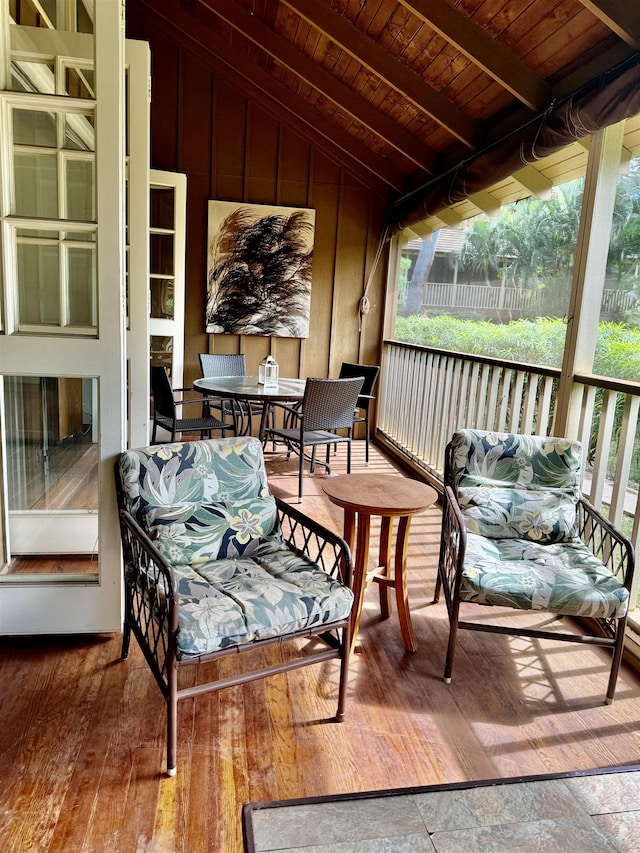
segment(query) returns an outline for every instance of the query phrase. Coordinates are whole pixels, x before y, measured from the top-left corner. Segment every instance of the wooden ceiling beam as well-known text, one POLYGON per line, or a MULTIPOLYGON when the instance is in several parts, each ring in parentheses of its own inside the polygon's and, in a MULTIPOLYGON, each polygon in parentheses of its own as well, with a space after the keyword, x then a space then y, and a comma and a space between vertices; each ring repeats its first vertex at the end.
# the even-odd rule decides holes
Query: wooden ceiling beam
POLYGON ((551 193, 553 186, 553 182, 531 165, 527 165, 513 174, 513 178, 524 188, 532 193, 533 195, 542 200, 547 200, 551 197, 551 193))
MULTIPOLYGON (((399 0, 402 4, 425 22, 502 86, 529 108, 535 111, 545 110, 551 100, 551 90, 546 81, 535 73, 519 58, 488 34, 471 19, 457 10, 444 0, 399 0)), ((637 0, 628 0, 631 4, 637 0)), ((612 4, 618 0, 610 0, 612 4)))
POLYGON ((486 215, 490 217, 496 216, 499 212, 501 207, 499 200, 488 191, 480 191, 469 196, 469 201, 473 204, 486 215))
POLYGON ((636 50, 640 48, 640 3, 636 0, 580 0, 583 6, 590 11, 620 38, 627 44, 636 50))
POLYGON ((480 125, 454 106, 447 97, 436 91, 405 65, 370 38, 359 31, 349 20, 335 12, 321 0, 281 0, 294 12, 325 35, 378 77, 389 85, 468 147, 475 148, 480 136, 480 125))
POLYGON ((226 75, 247 97, 253 98, 261 92, 268 100, 267 108, 293 128, 299 134, 326 151, 329 156, 366 182, 374 175, 395 191, 403 191, 406 187, 406 177, 386 159, 377 155, 346 131, 338 127, 331 121, 322 118, 317 111, 256 65, 238 56, 229 43, 207 29, 193 16, 172 0, 140 0, 157 19, 172 32, 174 37, 186 44, 197 55, 202 55, 202 61, 215 67, 222 66, 226 75))
POLYGON ((415 136, 399 126, 391 119, 367 103, 345 84, 335 78, 325 69, 232 0, 201 0, 201 4, 214 13, 273 58, 307 83, 414 163, 421 169, 433 173, 436 163, 436 158, 432 150, 415 136))

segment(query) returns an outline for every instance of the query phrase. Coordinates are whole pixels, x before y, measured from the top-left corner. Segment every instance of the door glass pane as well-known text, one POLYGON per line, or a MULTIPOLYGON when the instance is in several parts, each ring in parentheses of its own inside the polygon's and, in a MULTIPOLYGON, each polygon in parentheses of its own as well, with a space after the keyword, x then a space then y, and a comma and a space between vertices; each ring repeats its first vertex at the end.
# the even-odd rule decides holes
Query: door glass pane
POLYGON ((27 145, 56 148, 56 130, 55 115, 48 112, 15 108, 13 112, 13 140, 15 145, 27 145))
POLYGON ((14 60, 11 64, 11 90, 47 94, 55 94, 55 80, 53 63, 49 61, 34 61, 14 60))
POLYGON ((152 233, 150 236, 150 269, 152 273, 160 274, 173 275, 174 271, 174 238, 172 234, 162 234, 152 233))
POLYGON ((160 278, 151 278, 150 282, 151 300, 151 311, 150 315, 152 318, 173 319, 174 315, 174 283, 172 279, 160 278))
POLYGON ((95 327, 97 310, 96 303, 95 268, 95 254, 92 247, 71 247, 67 249, 68 281, 69 325, 76 326, 95 327))
POLYGON ((15 185, 15 215, 54 218, 58 217, 57 200, 58 196, 56 158, 56 154, 32 153, 20 151, 15 151, 14 163, 15 185))
POLYGON ((67 159, 65 164, 67 200, 66 218, 78 221, 95 221, 94 164, 92 160, 85 160, 67 159))
POLYGON ((170 230, 174 229, 174 192, 173 188, 164 188, 152 187, 150 194, 150 224, 151 228, 160 228, 170 230))
POLYGON ((59 248, 57 241, 37 242, 29 240, 28 242, 19 239, 17 248, 19 293, 19 325, 59 325, 61 321, 59 290, 59 248))
POLYGON ((83 328, 95 329, 97 325, 97 283, 95 241, 95 232, 67 232, 25 229, 17 229, 18 289, 18 327, 48 326, 48 331, 54 331, 53 327, 73 326, 76 331, 83 328), (64 281, 60 279, 60 269, 64 270, 64 281))
POLYGON ((95 149, 95 125, 93 116, 77 114, 67 114, 64 118, 64 141, 63 145, 64 149, 94 151, 95 149))
POLYGON ((152 335, 150 338, 150 361, 152 365, 161 365, 167 367, 169 374, 171 374, 172 364, 173 337, 169 336, 164 336, 152 335))
POLYGON ((3 381, 7 436, 7 453, 6 464, 8 488, 9 535, 12 560, 5 578, 23 574, 97 574, 96 548, 98 496, 97 391, 97 380, 69 377, 6 376, 3 381))
POLYGON ((64 89, 66 94, 72 97, 91 99, 95 99, 95 81, 93 69, 66 66, 64 72, 64 89))

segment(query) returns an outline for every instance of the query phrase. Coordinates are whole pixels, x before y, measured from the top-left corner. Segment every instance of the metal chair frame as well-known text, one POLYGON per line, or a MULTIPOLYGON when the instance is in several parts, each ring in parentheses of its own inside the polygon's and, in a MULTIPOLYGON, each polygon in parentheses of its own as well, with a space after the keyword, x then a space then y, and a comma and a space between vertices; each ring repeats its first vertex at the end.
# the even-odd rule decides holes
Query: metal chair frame
POLYGON ((370 419, 370 411, 371 405, 375 398, 372 393, 379 376, 380 366, 374 365, 364 365, 348 362, 343 362, 340 371, 339 378, 347 378, 363 376, 364 380, 354 413, 353 423, 365 423, 365 463, 369 465, 370 419), (358 415, 358 411, 362 412, 362 415, 358 415))
POLYGON ((175 395, 191 391, 193 389, 183 388, 173 389, 165 366, 151 365, 151 387, 154 405, 153 423, 151 444, 157 443, 157 431, 160 426, 171 434, 171 441, 175 441, 178 434, 185 432, 199 432, 201 439, 206 436, 211 437, 212 431, 220 431, 223 436, 228 430, 235 431, 235 424, 223 421, 209 415, 187 418, 178 416, 178 412, 183 406, 197 403, 201 408, 203 404, 203 397, 176 400, 175 395))
POLYGON ((317 446, 326 446, 326 462, 319 461, 330 474, 330 447, 338 443, 347 443, 347 472, 351 471, 351 445, 353 426, 353 416, 357 400, 362 388, 363 376, 353 378, 333 379, 307 378, 304 397, 299 408, 285 407, 286 418, 297 422, 295 426, 287 427, 287 419, 282 428, 268 428, 265 433, 275 441, 285 442, 289 457, 292 451, 299 455, 298 488, 298 499, 303 499, 304 460, 309 459, 311 474, 315 470, 317 446), (311 457, 305 456, 305 450, 308 446, 312 448, 311 457), (336 430, 346 430, 346 435, 338 434, 336 430))
MULTIPOLYGON (((179 658, 177 650, 179 595, 173 568, 162 556, 136 520, 127 510, 116 460, 115 468, 116 492, 118 500, 125 574, 125 608, 121 660, 128 658, 131 634, 136 638, 167 704, 167 774, 173 776, 177 768, 177 709, 179 701, 309 665, 337 659, 340 665, 335 722, 343 721, 345 713, 351 629, 350 617, 271 638, 234 646, 199 657, 179 658), (280 663, 246 669, 235 675, 182 688, 178 688, 178 670, 183 667, 272 645, 280 645, 290 640, 295 641, 297 657, 286 656, 280 663), (300 638, 310 638, 309 649, 299 648, 300 638)), ((285 545, 298 555, 309 559, 332 577, 349 587, 352 583, 352 564, 350 551, 344 539, 276 497, 279 526, 285 545)))
MULTIPOLYGON (((444 591, 450 625, 449 638, 444 673, 444 682, 451 683, 457 633, 460 629, 605 646, 613 651, 605 702, 612 704, 622 657, 627 616, 619 619, 598 618, 585 620, 594 628, 593 633, 579 634, 514 626, 507 627, 480 622, 462 621, 460 617, 460 606, 472 607, 466 602, 461 600, 459 594, 464 564, 467 538, 466 525, 454 491, 451 473, 451 443, 445 450, 444 490, 440 552, 434 602, 439 601, 440 591, 444 591)), ((619 578, 627 589, 631 590, 635 563, 634 550, 631 542, 591 505, 585 497, 579 497, 577 505, 577 536, 610 571, 619 578)))

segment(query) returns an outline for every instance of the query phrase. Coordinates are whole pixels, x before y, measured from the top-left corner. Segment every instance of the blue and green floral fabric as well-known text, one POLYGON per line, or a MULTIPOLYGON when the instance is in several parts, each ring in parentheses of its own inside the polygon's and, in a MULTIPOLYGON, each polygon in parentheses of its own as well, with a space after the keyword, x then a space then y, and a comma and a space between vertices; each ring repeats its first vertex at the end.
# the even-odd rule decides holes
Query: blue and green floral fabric
POLYGON ((279 532, 275 499, 269 493, 261 443, 255 438, 235 438, 177 443, 126 451, 120 456, 118 470, 126 506, 174 569, 179 595, 178 655, 204 655, 233 645, 273 636, 348 617, 353 599, 352 592, 309 561, 288 549, 279 532))
POLYGON ((629 596, 625 587, 579 539, 576 526, 576 506, 580 496, 581 443, 564 439, 460 429, 454 434, 449 449, 447 478, 456 495, 467 529, 467 543, 460 589, 461 601, 600 618, 621 618, 627 613, 629 596))
POLYGON ((628 612, 629 592, 578 538, 573 541, 543 545, 521 539, 492 539, 468 533, 459 599, 469 602, 570 615, 598 618, 622 618, 628 612))
POLYGON ((460 430, 454 434, 450 447, 449 482, 453 487, 469 532, 492 538, 519 538, 543 544, 573 540, 576 534, 576 507, 580 492, 580 476, 582 449, 579 442, 556 438, 547 438, 471 430, 460 430))
POLYGON ((354 598, 351 590, 329 577, 315 565, 287 549, 278 548, 272 543, 264 543, 248 558, 222 559, 194 566, 178 566, 175 570, 180 600, 178 642, 180 656, 203 655, 230 646, 281 635, 347 618, 354 598))

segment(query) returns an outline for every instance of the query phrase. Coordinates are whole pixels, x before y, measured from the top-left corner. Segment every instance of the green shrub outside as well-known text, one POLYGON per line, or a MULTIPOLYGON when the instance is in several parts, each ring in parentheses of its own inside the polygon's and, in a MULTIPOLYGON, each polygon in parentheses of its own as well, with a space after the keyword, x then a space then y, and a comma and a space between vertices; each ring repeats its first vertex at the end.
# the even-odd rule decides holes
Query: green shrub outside
MULTIPOLYGON (((506 324, 497 324, 484 320, 467 320, 445 315, 434 316, 413 315, 396 317, 395 338, 400 341, 445 350, 518 362, 532 365, 561 368, 566 332, 566 323, 561 319, 540 318, 533 320, 515 320, 506 324)), ((603 376, 640 382, 640 329, 622 323, 604 322, 599 324, 593 372, 603 376)))

